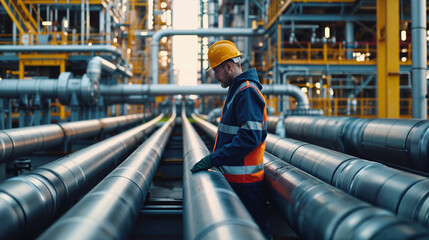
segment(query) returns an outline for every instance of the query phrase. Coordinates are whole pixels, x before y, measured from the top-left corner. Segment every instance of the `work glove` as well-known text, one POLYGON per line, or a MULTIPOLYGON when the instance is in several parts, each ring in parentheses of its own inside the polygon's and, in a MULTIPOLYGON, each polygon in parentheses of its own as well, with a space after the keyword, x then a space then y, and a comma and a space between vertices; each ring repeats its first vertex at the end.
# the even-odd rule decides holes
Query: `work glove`
POLYGON ((206 170, 213 167, 210 160, 210 155, 207 155, 198 162, 192 167, 191 172, 195 173, 196 172, 204 170, 206 170))

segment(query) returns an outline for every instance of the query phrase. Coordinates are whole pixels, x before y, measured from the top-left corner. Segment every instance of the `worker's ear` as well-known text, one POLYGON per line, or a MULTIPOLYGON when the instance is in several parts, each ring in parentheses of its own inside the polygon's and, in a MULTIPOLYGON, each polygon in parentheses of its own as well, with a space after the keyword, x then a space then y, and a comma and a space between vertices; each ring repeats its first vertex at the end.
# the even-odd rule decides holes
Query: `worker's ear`
POLYGON ((227 72, 231 72, 233 67, 232 63, 229 61, 225 63, 225 69, 227 72))

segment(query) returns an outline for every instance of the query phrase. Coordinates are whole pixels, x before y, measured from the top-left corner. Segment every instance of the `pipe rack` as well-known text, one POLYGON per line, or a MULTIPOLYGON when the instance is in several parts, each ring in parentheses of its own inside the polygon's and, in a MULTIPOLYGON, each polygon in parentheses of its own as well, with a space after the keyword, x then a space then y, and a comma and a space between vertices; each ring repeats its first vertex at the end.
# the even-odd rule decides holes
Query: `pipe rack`
POLYGON ((159 162, 175 123, 176 114, 173 109, 173 114, 170 119, 149 138, 121 164, 114 170, 62 217, 43 233, 38 239, 127 239, 132 231, 132 228, 137 219, 140 208, 145 199, 155 173, 159 162))
POLYGON ((132 150, 155 128, 155 124, 164 116, 160 115, 146 124, 141 125, 64 157, 54 162, 47 164, 28 173, 12 178, 0 183, 0 215, 2 219, 9 219, 0 225, 0 239, 16 239, 33 237, 38 233, 44 229, 63 212, 73 204, 83 195, 111 171, 132 150))
POLYGON ((106 133, 128 126, 135 124, 145 118, 144 114, 137 114, 133 115, 113 117, 94 120, 90 120, 62 123, 45 125, 39 126, 10 129, 0 131, 0 163, 3 163, 21 156, 29 154, 36 151, 46 150, 53 147, 87 137, 96 136, 102 133, 106 133))
POLYGON ((183 107, 182 114, 182 121, 184 148, 183 185, 183 205, 184 239, 265 239, 259 228, 253 220, 238 197, 218 169, 213 168, 208 171, 202 171, 192 174, 190 170, 194 164, 209 153, 205 145, 191 125, 187 118, 183 107))

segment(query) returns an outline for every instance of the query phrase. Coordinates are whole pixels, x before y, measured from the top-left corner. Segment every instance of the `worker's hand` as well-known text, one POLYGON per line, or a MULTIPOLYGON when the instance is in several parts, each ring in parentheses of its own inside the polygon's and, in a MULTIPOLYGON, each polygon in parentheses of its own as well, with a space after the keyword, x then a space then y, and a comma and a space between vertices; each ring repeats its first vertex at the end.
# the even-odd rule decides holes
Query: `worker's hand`
POLYGON ((199 171, 206 170, 213 167, 210 160, 210 155, 207 155, 194 165, 190 172, 192 172, 194 173, 199 171))

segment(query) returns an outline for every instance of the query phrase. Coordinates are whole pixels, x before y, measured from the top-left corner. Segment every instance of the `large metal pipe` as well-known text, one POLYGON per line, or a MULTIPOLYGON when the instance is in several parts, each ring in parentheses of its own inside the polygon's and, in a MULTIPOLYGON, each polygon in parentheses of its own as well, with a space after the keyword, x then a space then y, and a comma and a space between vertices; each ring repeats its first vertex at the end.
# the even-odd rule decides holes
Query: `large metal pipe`
POLYGON ((429 179, 424 177, 388 167, 382 164, 362 159, 349 155, 337 152, 321 147, 291 139, 283 138, 270 134, 268 134, 266 141, 266 151, 278 157, 282 160, 314 176, 323 181, 375 206, 380 207, 400 216, 423 224, 429 227, 429 219, 425 216, 429 216, 429 179))
POLYGON ((365 119, 346 117, 288 116, 285 121, 286 136, 295 139, 311 143, 367 159, 382 161, 398 164, 421 171, 429 172, 429 150, 428 146, 429 138, 429 121, 425 120, 407 119, 365 119))
POLYGON ((412 114, 413 118, 423 119, 427 119, 427 101, 426 97, 428 86, 428 82, 426 77, 427 67, 427 41, 426 37, 427 35, 426 31, 427 26, 426 13, 426 0, 413 0, 411 3, 411 8, 412 42, 412 74, 413 78, 412 91, 412 114))
POLYGON ((377 239, 381 240, 388 239, 423 239, 429 237, 429 230, 420 225, 396 216, 389 212, 370 205, 359 200, 313 177, 277 158, 265 152, 264 157, 265 180, 268 187, 268 192, 271 200, 278 211, 287 221, 290 225, 299 235, 301 239, 377 239))
POLYGON ((209 171, 203 171, 192 174, 190 170, 194 164, 209 153, 206 146, 191 125, 186 116, 184 108, 182 108, 182 121, 184 150, 183 183, 183 211, 184 239, 265 239, 257 225, 253 220, 240 200, 218 169, 213 168, 209 171))
POLYGON ((90 46, 84 45, 63 45, 65 46, 59 45, 0 45, 0 52, 106 52, 111 53, 117 56, 121 56, 121 51, 117 47, 110 45, 94 45, 90 46))
POLYGON ((92 81, 86 74, 81 77, 83 78, 74 78, 73 74, 69 72, 64 72, 56 79, 32 79, 23 81, 18 79, 5 79, 0 82, 0 96, 3 98, 19 98, 26 95, 38 95, 44 98, 58 98, 62 104, 66 105, 70 104, 73 95, 75 95, 81 103, 91 106, 97 103, 99 95, 99 81, 92 81))
POLYGON ((198 29, 165 29, 159 30, 154 33, 152 37, 151 46, 151 73, 152 79, 151 83, 158 84, 158 62, 159 42, 162 38, 166 36, 181 35, 209 36, 252 36, 264 34, 265 30, 255 30, 251 28, 213 28, 206 29, 200 28, 198 29))
POLYGON ((135 222, 136 222, 140 208, 145 199, 165 147, 174 126, 176 116, 174 110, 173 115, 169 120, 124 161, 62 217, 43 233, 38 239, 127 239, 130 235, 135 222))
MULTIPOLYGON (((89 78, 85 74, 82 79, 74 78, 72 74, 68 72, 60 73, 58 80, 54 79, 42 79, 21 81, 17 79, 5 79, 0 82, 0 95, 9 98, 18 98, 24 94, 33 95, 37 94, 43 97, 54 98, 59 98, 62 104, 69 104, 74 93, 84 103, 92 105, 97 103, 99 94, 106 96, 137 96, 148 95, 152 96, 167 95, 189 94, 204 95, 227 95, 227 89, 223 89, 216 84, 202 84, 195 86, 181 86, 173 84, 159 85, 131 85, 127 84, 107 85, 100 85, 98 81, 91 81, 91 79, 96 79, 96 77, 89 78)), ((270 85, 264 84, 261 93, 268 95, 288 95, 294 97, 297 103, 297 109, 309 109, 309 99, 296 85, 270 85)), ((91 77, 96 75, 95 70, 90 70, 91 77)), ((112 99, 112 101, 123 101, 120 99, 112 99)), ((139 97, 135 101, 140 102, 139 97)))
POLYGON ((156 124, 164 115, 161 115, 151 121, 81 150, 73 153, 56 161, 40 167, 29 173, 12 178, 0 183, 0 215, 2 219, 8 219, 0 225, 0 239, 17 239, 33 237, 40 232, 63 212, 73 204, 84 194, 103 178, 116 166, 123 160, 127 153, 131 151, 154 129, 156 124))
POLYGON ((98 135, 102 133, 107 133, 121 128, 127 126, 132 125, 145 118, 144 114, 137 114, 135 115, 123 116, 93 120, 89 120, 54 124, 21 128, 2 130, 0 132, 0 163, 3 163, 21 156, 31 154, 32 152, 46 150, 53 147, 79 139, 98 135))
POLYGON ((123 76, 131 78, 133 76, 132 72, 125 68, 125 67, 118 65, 116 65, 98 56, 97 56, 93 58, 88 62, 87 70, 87 74, 89 78, 93 81, 95 81, 100 82, 100 78, 101 76, 102 70, 107 72, 110 73, 117 71, 123 75, 123 76))
MULTIPOLYGON (((175 95, 182 94, 187 95, 191 94, 200 95, 226 95, 228 90, 220 87, 216 84, 201 84, 194 86, 182 86, 173 84, 153 85, 137 85, 119 84, 117 85, 100 85, 100 94, 109 96, 116 95, 135 95, 139 96, 144 95, 175 95)), ((300 89, 300 88, 294 85, 270 85, 264 84, 261 93, 268 95, 288 95, 293 97, 297 102, 297 109, 309 109, 309 102, 308 98, 300 89)))
MULTIPOLYGON (((362 212, 372 212, 376 218, 375 222, 380 221, 378 214, 387 215, 391 214, 372 207, 343 193, 339 194, 339 190, 326 185, 282 161, 285 161, 330 184, 354 196, 388 210, 401 216, 427 225, 429 222, 425 218, 428 214, 429 179, 390 168, 386 166, 336 152, 295 140, 282 138, 269 134, 266 140, 266 151, 281 157, 281 161, 268 154, 264 155, 265 175, 271 189, 278 193, 270 192, 271 199, 275 202, 277 207, 295 230, 304 235, 304 239, 354 239, 342 234, 360 235, 360 231, 351 227, 348 231, 341 230, 341 235, 333 238, 325 238, 329 235, 333 235, 331 231, 335 229, 334 225, 345 227, 349 221, 363 217, 362 213, 350 214, 351 208, 356 210, 363 206, 370 209, 362 212), (294 211, 299 208, 304 208, 297 198, 303 190, 295 189, 303 187, 318 189, 322 191, 313 190, 306 200, 302 198, 303 202, 313 199, 325 189, 332 195, 328 201, 324 196, 319 205, 308 206, 308 212, 299 213, 294 211), (301 176, 295 181, 288 180, 294 184, 289 184, 283 179, 284 169, 289 169, 293 173, 301 176), (329 213, 325 219, 304 220, 299 217, 306 214, 309 218, 317 216, 314 211, 319 210, 321 215, 329 213), (305 226, 318 229, 311 231, 306 229, 302 225, 298 228, 297 223, 305 224, 305 226), (312 232, 325 235, 317 235, 307 236, 312 232), (346 219, 342 224, 338 223, 339 219, 346 219), (310 179, 311 184, 305 183, 305 179, 310 179), (333 204, 329 207, 326 203, 333 204), (339 208, 333 208, 338 204, 339 208), (273 168, 273 164, 278 166, 273 168), (278 163, 269 163, 273 161, 278 163)), ((193 115, 196 122, 213 141, 217 131, 217 127, 193 115)), ((387 217, 397 223, 401 221, 393 217, 387 217)), ((383 220, 380 224, 384 225, 388 220, 383 220)), ((402 230, 392 229, 393 233, 402 230)))

